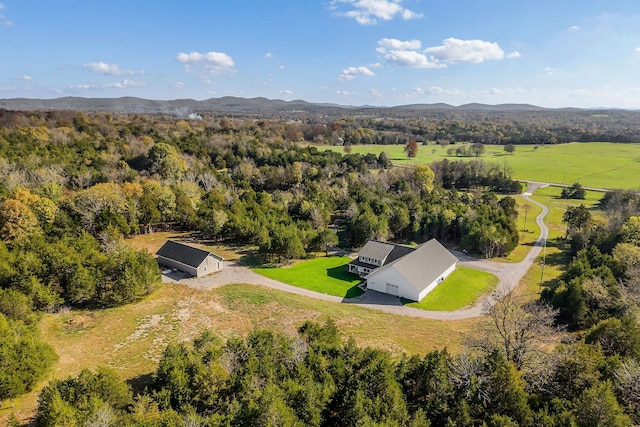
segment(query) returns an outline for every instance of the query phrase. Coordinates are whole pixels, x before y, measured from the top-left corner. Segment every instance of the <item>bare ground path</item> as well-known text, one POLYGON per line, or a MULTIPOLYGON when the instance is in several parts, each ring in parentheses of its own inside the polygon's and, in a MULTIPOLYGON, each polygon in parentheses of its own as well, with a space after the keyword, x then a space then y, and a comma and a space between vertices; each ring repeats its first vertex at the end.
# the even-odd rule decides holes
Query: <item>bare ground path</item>
MULTIPOLYGON (((320 293, 286 284, 258 274, 246 267, 234 263, 228 265, 222 270, 212 275, 196 278, 183 279, 179 276, 169 276, 163 275, 163 283, 180 283, 198 289, 211 289, 225 285, 243 283, 259 285, 287 292, 323 300, 356 305, 394 314, 439 320, 450 320, 471 318, 482 316, 487 303, 492 303, 492 296, 488 295, 479 299, 473 306, 449 312, 421 310, 403 305, 399 298, 374 291, 368 290, 359 297, 348 299, 320 293)), ((539 226, 541 231, 540 235, 523 261, 516 263, 501 263, 488 260, 474 258, 459 252, 452 252, 458 257, 460 265, 488 272, 499 278, 499 283, 495 291, 499 294, 508 293, 516 288, 521 280, 531 267, 540 253, 548 237, 548 229, 543 220, 548 212, 548 208, 529 197, 536 189, 546 184, 530 182, 526 192, 521 195, 526 200, 541 207, 542 211, 536 218, 536 222, 539 226)))

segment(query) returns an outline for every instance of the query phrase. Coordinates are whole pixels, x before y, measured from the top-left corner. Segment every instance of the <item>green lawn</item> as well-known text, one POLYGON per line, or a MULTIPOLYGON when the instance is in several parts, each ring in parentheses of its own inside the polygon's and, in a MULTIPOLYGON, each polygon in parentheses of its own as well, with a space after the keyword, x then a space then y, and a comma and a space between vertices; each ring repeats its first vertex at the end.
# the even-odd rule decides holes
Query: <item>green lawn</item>
POLYGON ((362 281, 358 277, 347 272, 346 264, 351 260, 347 257, 322 257, 309 260, 300 261, 290 267, 276 268, 255 268, 254 271, 270 278, 295 286, 321 293, 348 298, 352 298, 361 294, 362 290, 356 286, 362 281))
MULTIPOLYGON (((517 145, 514 154, 505 154, 503 146, 485 146, 486 152, 479 158, 487 162, 493 162, 512 169, 514 178, 569 184, 580 182, 583 186, 613 189, 621 188, 626 189, 638 188, 639 184, 634 177, 640 176, 640 143, 615 143, 594 142, 590 143, 576 143, 534 146, 530 145, 517 145)), ((430 163, 446 158, 450 160, 466 160, 470 159, 446 156, 448 148, 462 145, 438 146, 431 143, 425 146, 421 145, 416 158, 409 160, 404 152, 404 145, 372 145, 352 146, 354 153, 373 153, 377 155, 384 150, 394 164, 412 164, 430 163)), ((343 152, 343 147, 319 146, 318 149, 329 149, 343 152)))
POLYGON ((484 294, 491 291, 498 283, 498 277, 486 272, 465 267, 458 266, 456 270, 431 292, 421 302, 413 302, 403 299, 403 303, 408 306, 421 309, 435 311, 451 311, 465 307, 471 304, 484 294))

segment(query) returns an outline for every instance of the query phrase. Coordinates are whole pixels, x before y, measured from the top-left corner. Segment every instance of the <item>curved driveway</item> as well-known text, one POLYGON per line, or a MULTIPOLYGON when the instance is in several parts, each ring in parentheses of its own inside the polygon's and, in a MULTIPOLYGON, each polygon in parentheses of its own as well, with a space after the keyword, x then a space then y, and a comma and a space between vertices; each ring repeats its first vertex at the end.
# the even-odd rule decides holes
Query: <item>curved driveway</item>
MULTIPOLYGON (((163 281, 167 283, 176 283, 181 282, 188 286, 199 289, 210 289, 229 284, 243 283, 260 285, 275 289, 322 300, 352 304, 390 313, 439 320, 449 320, 462 319, 482 316, 487 303, 493 302, 490 295, 480 299, 471 307, 448 312, 440 311, 427 311, 402 305, 399 298, 389 295, 370 290, 358 297, 349 299, 319 293, 280 282, 258 274, 246 267, 235 264, 228 264, 224 269, 210 276, 182 280, 178 277, 170 277, 163 274, 163 281)), ((548 237, 548 229, 543 220, 548 212, 547 207, 529 198, 533 191, 544 184, 529 183, 529 187, 522 197, 532 203, 541 207, 542 211, 536 218, 536 223, 540 226, 541 234, 523 261, 516 263, 500 263, 488 260, 479 259, 457 252, 452 252, 458 257, 460 265, 492 273, 500 279, 496 290, 498 294, 508 293, 516 288, 522 278, 532 266, 543 247, 548 237)))

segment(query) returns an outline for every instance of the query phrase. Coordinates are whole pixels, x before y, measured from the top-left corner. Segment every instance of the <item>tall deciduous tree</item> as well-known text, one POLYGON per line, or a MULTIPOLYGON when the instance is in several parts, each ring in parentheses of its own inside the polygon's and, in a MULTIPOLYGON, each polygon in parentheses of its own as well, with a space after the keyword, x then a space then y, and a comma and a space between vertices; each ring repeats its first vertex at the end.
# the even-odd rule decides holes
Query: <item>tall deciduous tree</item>
POLYGON ((542 345, 554 336, 559 330, 554 327, 555 311, 543 303, 532 302, 522 305, 512 293, 497 295, 495 303, 487 306, 486 311, 492 322, 492 327, 487 332, 486 336, 475 342, 480 348, 489 349, 496 346, 516 368, 521 369, 527 365, 533 363, 533 356, 542 351, 542 345))
POLYGON ((418 145, 416 141, 414 140, 409 140, 406 144, 404 150, 408 157, 410 158, 414 158, 417 156, 418 150, 418 145))
POLYGON ((433 185, 435 176, 434 173, 429 166, 425 164, 422 164, 417 166, 413 173, 413 177, 416 183, 420 189, 429 192, 433 189, 433 185))

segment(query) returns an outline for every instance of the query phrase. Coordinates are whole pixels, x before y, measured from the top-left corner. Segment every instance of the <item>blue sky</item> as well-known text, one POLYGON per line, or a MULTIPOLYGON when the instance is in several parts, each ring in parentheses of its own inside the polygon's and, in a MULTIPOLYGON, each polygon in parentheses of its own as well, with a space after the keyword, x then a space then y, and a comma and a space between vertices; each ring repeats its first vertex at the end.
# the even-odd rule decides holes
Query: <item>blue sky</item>
POLYGON ((548 107, 603 107, 640 108, 640 3, 636 0, 450 0, 444 1, 410 0, 185 0, 181 1, 157 0, 0 0, 0 98, 51 98, 65 96, 102 97, 134 96, 152 99, 207 98, 227 96, 297 99, 353 105, 396 105, 443 102, 455 105, 477 102, 489 104, 527 103, 548 107))

